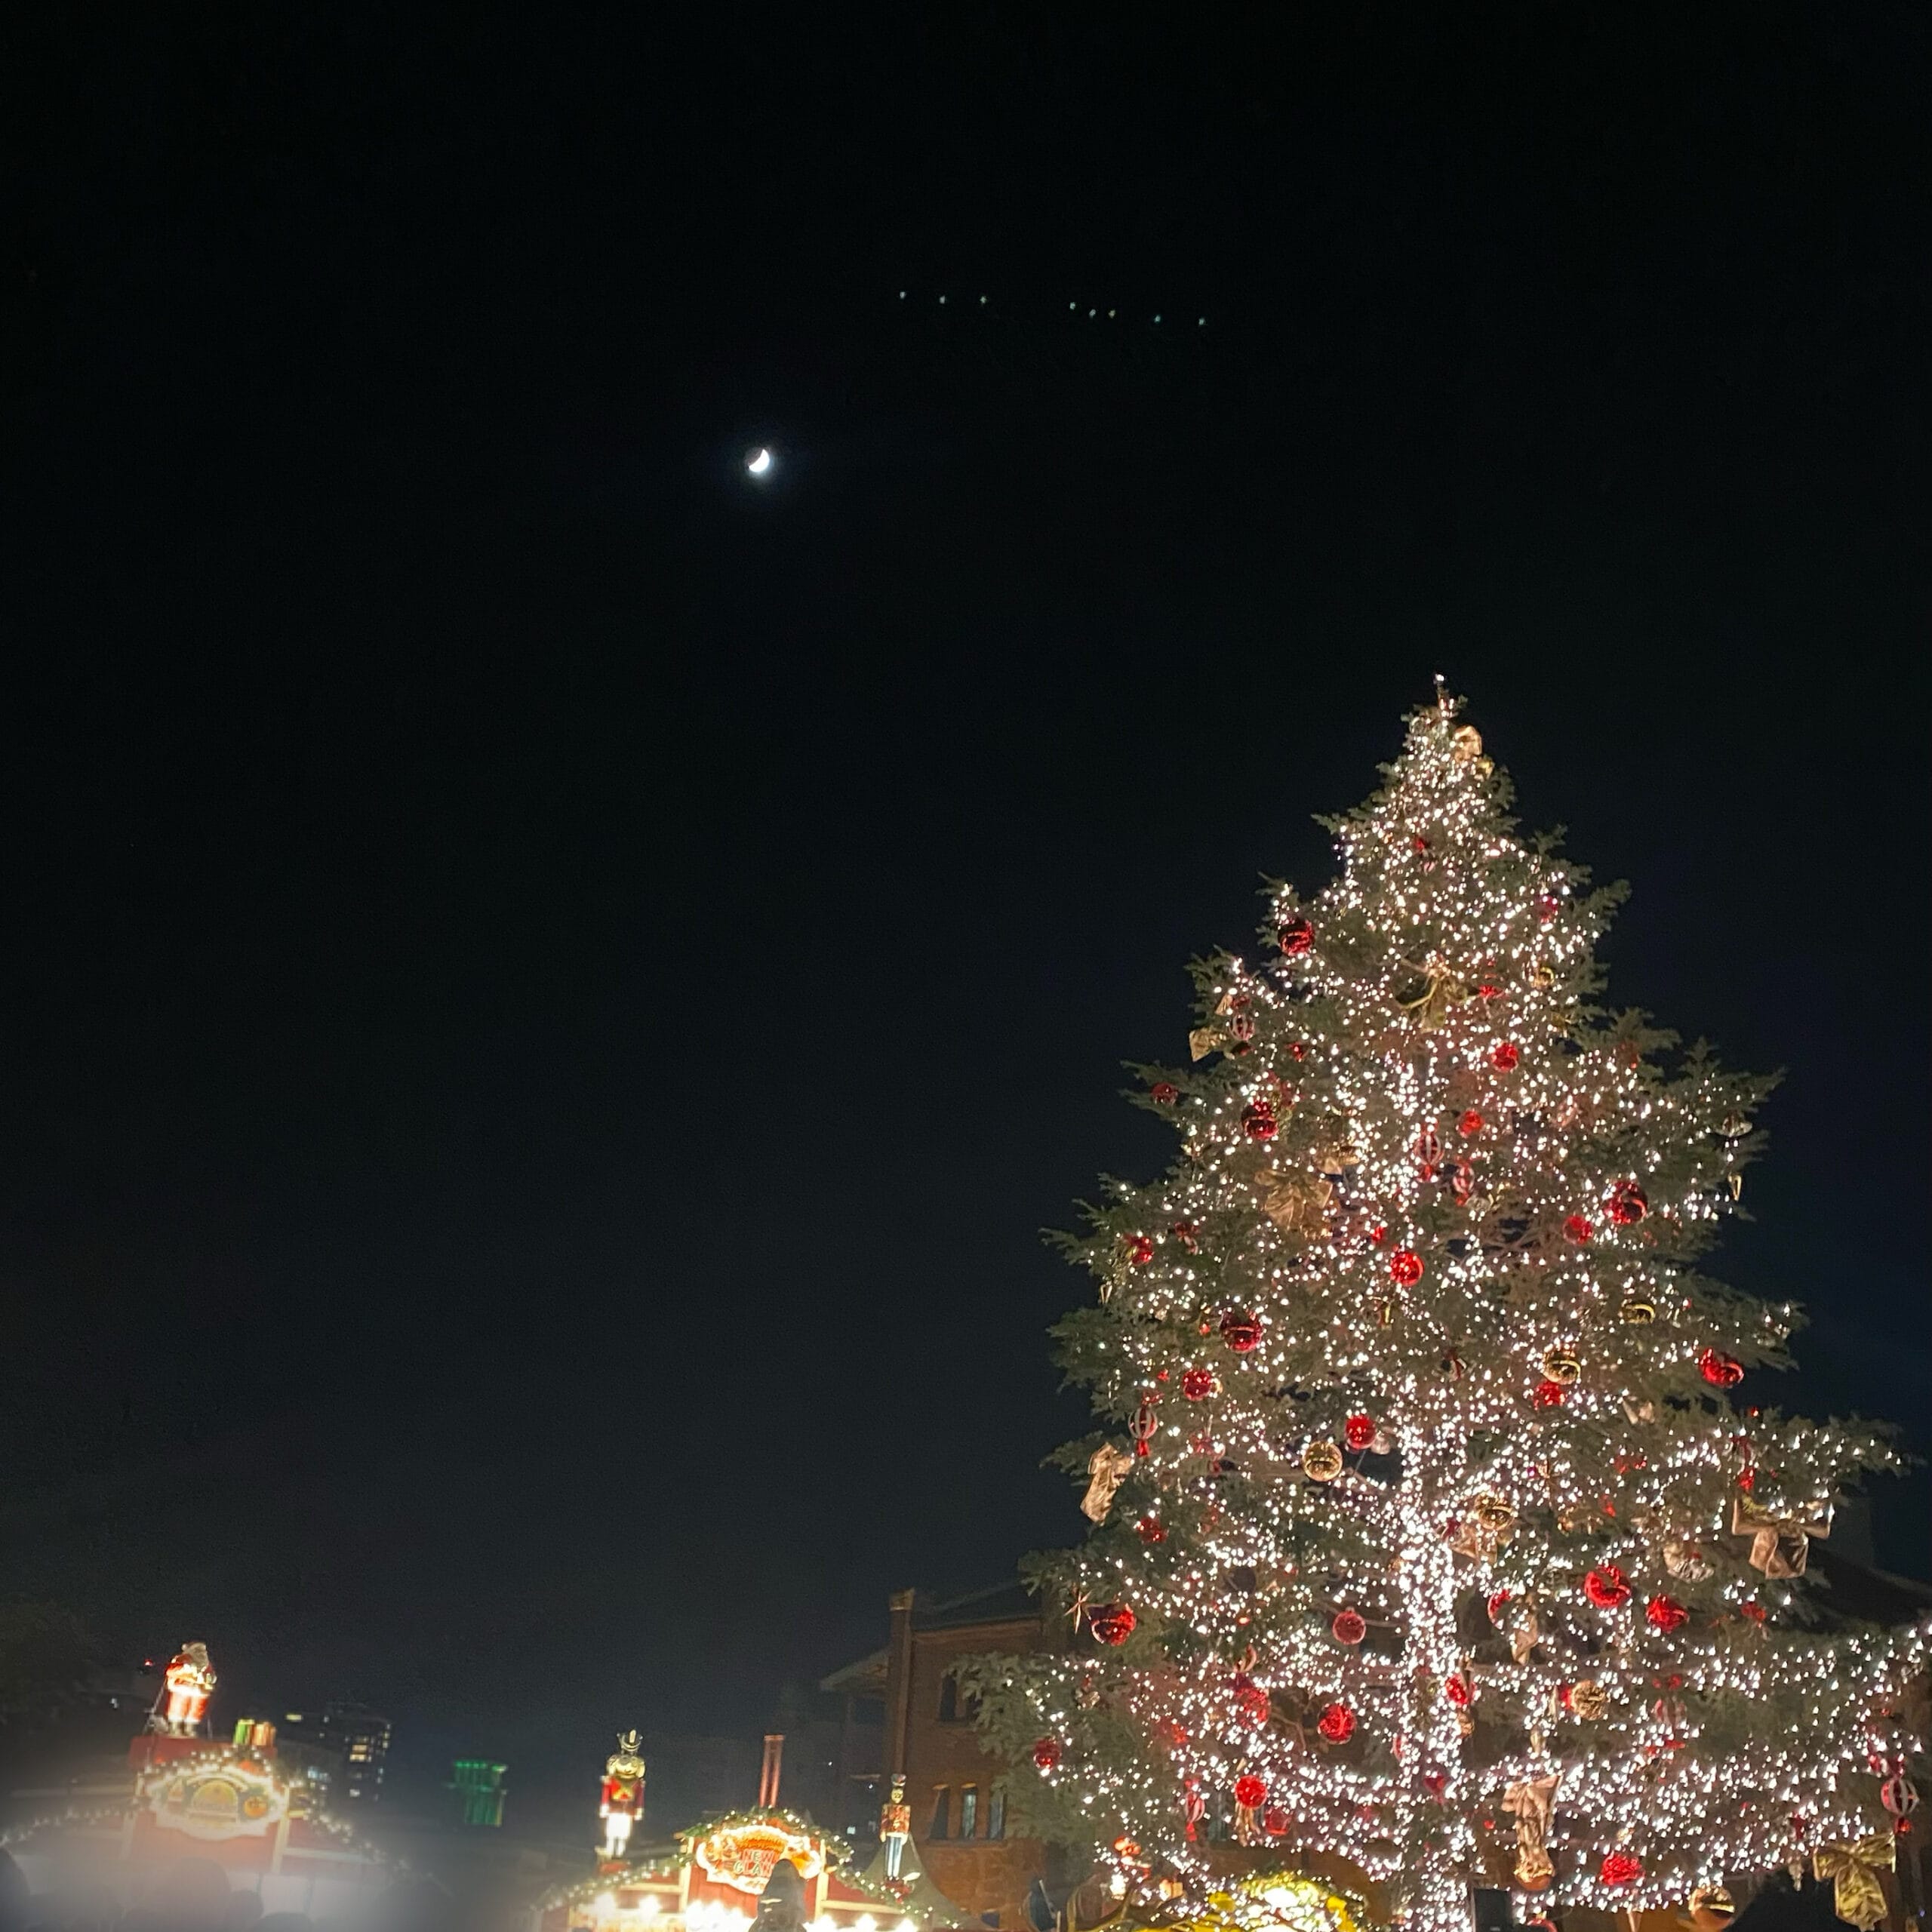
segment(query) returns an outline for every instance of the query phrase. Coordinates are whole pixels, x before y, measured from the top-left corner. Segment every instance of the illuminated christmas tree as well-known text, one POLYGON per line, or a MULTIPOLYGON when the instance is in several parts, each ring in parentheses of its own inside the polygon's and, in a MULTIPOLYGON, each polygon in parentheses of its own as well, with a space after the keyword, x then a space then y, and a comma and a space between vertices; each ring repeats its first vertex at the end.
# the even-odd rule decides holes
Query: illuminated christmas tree
MULTIPOLYGON (((1162 1179, 1114 1189, 1072 1248, 1097 1278, 1099 1300, 1059 1328, 1064 1364, 1118 1432, 1069 1447, 1096 1527, 1082 1547, 1038 1564, 1074 1626, 1065 1656, 984 1660, 978 1676, 989 1743, 1016 1760, 1015 1801, 1046 1836, 1094 1846, 1147 1914, 1198 1912, 1219 1838, 1342 1854, 1381 1881, 1409 1927, 1462 1932, 1473 1886, 1515 1884, 1540 1905, 1720 1906, 1723 1881, 1808 1860, 1860 1909, 1860 1876, 1890 1857, 1887 1813, 1909 1809, 1903 1686, 1921 1661, 1920 1636, 1835 1618, 1806 1560, 1849 1479, 1897 1460, 1881 1433, 1758 1406, 1798 1317, 1720 1285, 1697 1266, 1738 1203, 1767 1080, 1722 1072, 1709 1051, 1601 1005, 1595 949, 1617 897, 1514 826, 1508 782, 1445 698, 1411 718, 1404 749, 1365 806, 1333 821, 1340 874, 1312 901, 1272 888, 1261 964, 1224 956, 1196 964, 1200 1006, 1186 1069, 1144 1069, 1141 1104, 1173 1120, 1181 1147, 1162 1179)), ((1266 1923, 1266 1895, 1248 1888, 1222 1909, 1266 1923)))

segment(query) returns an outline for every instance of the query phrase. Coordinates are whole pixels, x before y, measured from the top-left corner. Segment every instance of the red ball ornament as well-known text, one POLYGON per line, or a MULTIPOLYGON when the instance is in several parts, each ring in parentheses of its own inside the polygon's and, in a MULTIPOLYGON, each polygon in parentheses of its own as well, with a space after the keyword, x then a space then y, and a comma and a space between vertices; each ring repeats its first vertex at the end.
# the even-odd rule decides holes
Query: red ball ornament
POLYGON ((1599 1880, 1607 1887, 1620 1888, 1635 1883, 1644 1875, 1641 1861, 1632 1854, 1619 1850, 1606 1855, 1599 1868, 1599 1880))
POLYGON ((1539 897, 1535 903, 1535 910, 1540 923, 1547 924, 1554 920, 1559 909, 1559 902, 1553 895, 1544 894, 1539 897))
POLYGON ((1366 1622, 1359 1613, 1352 1609, 1344 1609, 1336 1614, 1331 1623, 1331 1634, 1338 1642, 1350 1647, 1364 1641, 1367 1629, 1366 1622))
POLYGON ((1546 1378, 1540 1381, 1533 1390, 1531 1398, 1533 1406, 1539 1410, 1552 1408, 1562 1404, 1564 1394, 1564 1385, 1552 1379, 1546 1378))
POLYGON ((1593 1232, 1592 1225, 1587 1218, 1580 1214, 1573 1214, 1566 1219, 1563 1225, 1563 1232, 1565 1238, 1574 1244, 1583 1244, 1589 1240, 1593 1232))
POLYGON ((1473 1137, 1481 1131, 1485 1124, 1483 1115, 1477 1110, 1472 1109, 1466 1111, 1460 1116, 1457 1124, 1458 1133, 1465 1138, 1473 1137))
POLYGON ((1421 1782, 1431 1798, 1439 1801, 1445 1793, 1447 1781, 1447 1772, 1440 1768, 1432 1768, 1422 1774, 1421 1782))
POLYGON ((1446 1678, 1444 1683, 1444 1695, 1449 1703, 1458 1709, 1467 1708, 1472 1700, 1473 1691, 1469 1680, 1459 1673, 1446 1678))
POLYGON ((1248 1724, 1258 1727, 1266 1724, 1269 1714, 1269 1694, 1244 1672, 1237 1672, 1230 1678, 1228 1685, 1234 1699, 1236 1714, 1248 1724))
POLYGON ((1703 1379, 1714 1386, 1727 1389, 1737 1386, 1743 1378, 1745 1371, 1743 1364, 1734 1358, 1714 1349, 1706 1348, 1699 1357, 1699 1371, 1703 1379))
POLYGON ((1412 1251, 1404 1248, 1396 1251, 1389 1260, 1389 1272, 1392 1279, 1399 1286, 1405 1287, 1415 1286, 1422 1279, 1424 1270, 1422 1260, 1412 1251))
POLYGON ((1313 945, 1313 932, 1310 922, 1304 918, 1297 917, 1284 921, 1278 930, 1278 941, 1282 953, 1294 957, 1307 952, 1313 945))
POLYGON ((1755 1601, 1746 1601, 1740 1604, 1740 1613, 1750 1621, 1761 1625, 1766 1622, 1767 1612, 1764 1605, 1755 1601))
POLYGON ((1171 1105, 1177 1102, 1180 1094, 1178 1088, 1171 1082, 1161 1081, 1153 1084, 1150 1090, 1150 1097, 1158 1103, 1163 1105, 1171 1105))
POLYGON ((1511 1600, 1511 1593, 1506 1589, 1492 1594, 1486 1601, 1486 1610, 1492 1624, 1500 1629, 1500 1613, 1511 1600))
POLYGON ((1612 1222, 1619 1226, 1630 1226, 1642 1220, 1648 1212, 1647 1197, 1643 1188, 1632 1180, 1619 1183, 1613 1189, 1606 1204, 1606 1211, 1612 1222))
POLYGON ((1619 1607, 1631 1598, 1631 1587, 1618 1566, 1607 1564, 1589 1571, 1584 1581, 1585 1592, 1591 1603, 1601 1608, 1619 1607))
POLYGON ((1263 1813, 1261 1820, 1263 1829, 1270 1837, 1281 1837, 1289 1831, 1291 1821, 1287 1814, 1280 1807, 1271 1807, 1263 1813))
POLYGON ((1345 1704, 1336 1702, 1326 1707, 1318 1718, 1317 1729, 1321 1738, 1332 1743, 1344 1743, 1351 1737, 1355 1727, 1356 1721, 1353 1712, 1345 1704))
POLYGON ((1260 1321, 1254 1313, 1232 1309, 1223 1315, 1219 1325, 1220 1335, 1229 1348, 1236 1353, 1250 1352, 1259 1345, 1262 1334, 1260 1321))
POLYGON ((1259 1098, 1244 1107, 1241 1117, 1243 1132, 1250 1138, 1259 1141, 1265 1141, 1273 1138, 1279 1129, 1271 1102, 1259 1098))
POLYGON ((1690 1613, 1684 1605, 1666 1595, 1660 1595, 1651 1598, 1646 1604, 1645 1614, 1647 1621, 1660 1632, 1668 1633, 1676 1630, 1689 1620, 1690 1613))
POLYGON ((1372 1418, 1363 1414, 1354 1414, 1346 1418, 1343 1430, 1344 1440, 1349 1450, 1359 1452, 1368 1449, 1374 1442, 1377 1430, 1372 1418))
POLYGON ((1144 1234, 1137 1234, 1128 1238, 1126 1247, 1126 1258, 1133 1266, 1145 1266, 1153 1258, 1154 1243, 1152 1237, 1144 1234))
POLYGON ((1137 1620, 1131 1607, 1122 1603, 1110 1603, 1095 1607, 1089 1612, 1089 1626, 1094 1637, 1100 1642, 1111 1647, 1124 1644, 1137 1626, 1137 1620))
POLYGON ((1217 1392, 1217 1383, 1213 1371, 1197 1367, 1185 1371, 1180 1379, 1180 1392, 1185 1398, 1192 1401, 1204 1401, 1217 1392))
POLYGON ((1051 1737, 1044 1737, 1037 1740, 1032 1749, 1032 1760, 1037 1767, 1043 1771, 1051 1770, 1060 1764, 1062 1757, 1062 1747, 1058 1740, 1051 1737))
POLYGON ((1233 1793, 1236 1803, 1251 1810, 1259 1807, 1264 1802, 1268 1794, 1268 1786, 1263 1779, 1251 1773, 1237 1778, 1233 1786, 1233 1793))
POLYGON ((1512 1042, 1504 1041, 1498 1043, 1492 1048, 1489 1057, 1493 1066, 1498 1070, 1506 1072, 1515 1069, 1519 1063, 1520 1054, 1518 1048, 1512 1042))

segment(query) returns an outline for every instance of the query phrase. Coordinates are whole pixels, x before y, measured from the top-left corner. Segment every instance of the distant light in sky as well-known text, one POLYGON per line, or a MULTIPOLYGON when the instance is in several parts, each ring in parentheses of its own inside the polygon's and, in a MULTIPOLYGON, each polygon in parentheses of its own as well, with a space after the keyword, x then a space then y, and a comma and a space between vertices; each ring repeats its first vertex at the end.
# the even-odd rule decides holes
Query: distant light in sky
POLYGON ((755 477, 763 477, 771 471, 774 464, 774 457, 769 448, 761 446, 747 453, 745 460, 745 466, 749 473, 755 477))

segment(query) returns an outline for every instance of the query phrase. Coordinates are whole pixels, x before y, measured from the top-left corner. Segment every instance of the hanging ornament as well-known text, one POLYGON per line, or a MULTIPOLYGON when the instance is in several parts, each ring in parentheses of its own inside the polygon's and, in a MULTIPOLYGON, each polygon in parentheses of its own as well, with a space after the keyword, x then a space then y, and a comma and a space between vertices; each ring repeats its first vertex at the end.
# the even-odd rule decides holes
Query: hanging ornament
POLYGON ((1049 1736, 1039 1738, 1032 1746, 1032 1758, 1037 1768, 1043 1771, 1050 1771, 1057 1767, 1062 1761, 1062 1746, 1057 1740, 1049 1736))
POLYGON ((1343 1454, 1338 1445, 1331 1440, 1320 1439, 1310 1442, 1304 1450, 1302 1461, 1304 1473, 1312 1480, 1321 1483, 1331 1482, 1340 1475, 1345 1464, 1343 1454))
POLYGON ((1832 1515, 1829 1506, 1812 1520, 1768 1512, 1743 1497, 1734 1497, 1730 1534, 1752 1538, 1748 1561, 1770 1580, 1804 1575, 1807 1566, 1809 1540, 1829 1537, 1832 1515))
POLYGON ((1599 1878, 1604 1886, 1616 1890, 1635 1884, 1643 1876, 1643 1866, 1635 1854, 1621 1850, 1611 1852, 1603 1859, 1599 1868, 1599 1878))
POLYGON ((1080 1505, 1082 1512, 1096 1524, 1106 1521, 1115 1492, 1134 1464, 1134 1454, 1110 1443, 1103 1443, 1092 1453, 1088 1465, 1091 1482, 1080 1505))
POLYGON ((1191 1254, 1199 1253, 1198 1229, 1195 1224, 1186 1222, 1177 1222, 1171 1225, 1170 1232, 1191 1254))
POLYGON ((1750 1131, 1750 1124, 1747 1118, 1740 1113, 1734 1111, 1725 1116, 1718 1130, 1723 1138, 1734 1140, 1745 1137, 1750 1131))
POLYGON ((1149 1090, 1150 1097, 1158 1104, 1166 1106, 1175 1105, 1180 1097, 1180 1090, 1174 1084, 1164 1081, 1154 1083, 1149 1090))
POLYGON ((1519 1049, 1512 1041, 1503 1041, 1497 1043, 1491 1050, 1489 1056, 1491 1064, 1497 1070, 1504 1072, 1513 1071, 1518 1066, 1520 1060, 1519 1049))
POLYGON ((1623 1301, 1620 1308, 1620 1319, 1628 1325, 1645 1325, 1654 1321, 1658 1312, 1654 1302, 1643 1297, 1633 1297, 1623 1301))
POLYGON ((1834 1884, 1833 1909, 1837 1917, 1866 1932, 1872 1932, 1887 1916, 1887 1906, 1879 1873, 1896 1869, 1895 1835, 1890 1832, 1872 1834, 1852 1841, 1828 1841, 1818 1846, 1813 1855, 1813 1875, 1820 1882, 1829 1879, 1834 1884))
POLYGON ((1197 1063, 1225 1044, 1225 1036, 1219 1028, 1203 1026, 1190 1030, 1188 1037, 1190 1060, 1197 1063))
POLYGON ((1674 1632, 1688 1621, 1690 1612, 1681 1603, 1666 1595, 1658 1595, 1647 1601, 1645 1608, 1646 1618, 1653 1627, 1666 1634, 1674 1632))
POLYGON ((1632 1591, 1621 1569, 1614 1564, 1607 1564, 1589 1570, 1584 1580, 1585 1593, 1591 1603, 1600 1608, 1617 1608, 1629 1601, 1632 1591))
POLYGON ((1475 1185, 1474 1170, 1469 1161, 1459 1159, 1450 1164, 1449 1172, 1452 1198, 1457 1206, 1466 1205, 1473 1193, 1475 1185))
POLYGON ((1423 1127, 1419 1134, 1414 1148, 1415 1157, 1422 1169, 1424 1179, 1430 1178, 1441 1157, 1441 1143, 1434 1125, 1423 1127))
POLYGON ((1901 1770, 1884 1780, 1880 1786, 1881 1803, 1887 1813, 1896 1820, 1904 1820, 1918 1808, 1921 1797, 1910 1777, 1901 1770))
POLYGON ((1229 1680, 1229 1688, 1234 1700, 1235 1714, 1244 1721, 1257 1727, 1266 1724, 1270 1712, 1268 1693, 1244 1671, 1235 1672, 1229 1680))
POLYGON ((1587 1218, 1580 1214, 1571 1214, 1564 1221, 1562 1230, 1564 1238, 1575 1244, 1583 1244, 1589 1241, 1593 1231, 1592 1224, 1587 1218))
POLYGON ((1564 1398, 1564 1385, 1552 1379, 1545 1379, 1537 1383, 1532 1392, 1531 1399, 1534 1407, 1540 1410, 1549 1409, 1561 1405, 1564 1398))
POLYGON ((1261 1822, 1263 1831, 1270 1837, 1278 1838, 1285 1835, 1290 1830, 1291 1820, 1287 1812, 1278 1807, 1270 1807, 1263 1814, 1261 1822))
POLYGON ((1513 1869, 1517 1884, 1524 1890, 1534 1893, 1546 1890, 1555 1878, 1555 1869, 1547 1850, 1540 1845, 1518 1850, 1513 1869))
POLYGON ((1124 1248, 1124 1258, 1133 1266, 1141 1266, 1150 1263, 1154 1255, 1154 1244, 1151 1237, 1143 1233, 1125 1238, 1124 1248))
POLYGON ((1686 1906, 1687 1914, 1694 1932, 1724 1932, 1736 1913, 1735 1903, 1727 1888, 1721 1884, 1712 1883, 1697 1885, 1689 1894, 1686 1906))
POLYGON ((1250 1139, 1263 1142, 1274 1138, 1279 1129, 1272 1102, 1264 1097, 1254 1100, 1244 1109, 1241 1116, 1242 1131, 1250 1139))
POLYGON ((1194 1841, 1198 1838, 1198 1827, 1205 1814, 1206 1806, 1195 1780, 1189 1779, 1187 1783, 1183 1807, 1185 1824, 1185 1836, 1189 1841, 1194 1841))
POLYGON ((1314 941, 1313 929, 1307 918, 1297 916, 1285 920, 1277 930, 1278 943, 1283 954, 1288 956, 1298 956, 1311 950, 1314 941))
POLYGON ((1472 1703, 1474 1695, 1473 1687, 1466 1675, 1454 1673, 1444 1678, 1443 1686, 1444 1696, 1447 1702, 1456 1709, 1465 1709, 1472 1703))
POLYGON ((1465 724, 1456 727, 1451 733, 1449 740, 1453 761, 1458 764, 1472 764, 1481 758, 1483 749, 1483 741, 1478 731, 1472 725, 1465 724))
POLYGON ((1156 1518, 1149 1514, 1140 1518, 1136 1525, 1137 1533, 1142 1541, 1150 1546, 1158 1545, 1167 1540, 1168 1531, 1165 1526, 1156 1518))
POLYGON ((1548 1379, 1565 1386, 1575 1383, 1581 1377, 1582 1367, 1580 1359, 1574 1352, 1564 1347, 1555 1347, 1546 1352, 1542 1358, 1543 1372, 1548 1379))
POLYGON ((1331 1115, 1324 1117, 1309 1156, 1318 1172, 1336 1178, 1360 1164, 1360 1156, 1351 1124, 1345 1115, 1331 1115))
POLYGON ((1423 992, 1411 998, 1397 1000, 1398 1007, 1412 1015, 1422 1032, 1440 1031, 1454 1011, 1467 1004, 1471 996, 1469 988, 1451 973, 1441 959, 1432 958, 1423 966, 1415 968, 1423 976, 1423 992))
POLYGON ((1238 1811, 1237 1827, 1242 1843, 1247 1842, 1257 1825, 1255 1814, 1269 1795, 1266 1780, 1250 1772, 1236 1778, 1232 1790, 1238 1811))
POLYGON ((1149 1441, 1158 1429, 1158 1418, 1155 1400, 1152 1391, 1144 1392, 1129 1422, 1128 1429, 1134 1444, 1134 1454, 1139 1458, 1149 1455, 1149 1441))
POLYGON ((1463 1138, 1472 1138, 1481 1134, 1485 1124, 1484 1116, 1477 1109, 1469 1109, 1463 1112, 1457 1121, 1457 1131, 1463 1138))
POLYGON ((1345 1743, 1352 1736, 1356 1725, 1355 1715, 1347 1705, 1337 1702, 1327 1706, 1318 1716, 1316 1727, 1320 1736, 1328 1743, 1337 1744, 1345 1743))
POLYGON ((1740 1199, 1745 1178, 1741 1171, 1734 1169, 1728 1173, 1727 1178, 1727 1187, 1730 1198, 1734 1203, 1740 1199))
POLYGON ((1263 1334, 1259 1318, 1252 1312, 1231 1309, 1223 1315, 1219 1324, 1219 1333, 1229 1349, 1238 1354, 1250 1352, 1258 1346, 1263 1334))
POLYGON ((1712 1348, 1706 1348, 1700 1355, 1698 1365, 1700 1374, 1707 1383, 1715 1387, 1727 1389, 1735 1386, 1743 1380, 1745 1372, 1743 1364, 1737 1358, 1712 1348))
POLYGON ((1537 1890, 1547 1887, 1555 1873, 1546 1847, 1552 1819, 1554 1798, 1561 1774, 1552 1774, 1512 1783, 1506 1787, 1501 1808, 1515 1817, 1518 1852, 1515 1869, 1518 1881, 1527 1890, 1537 1890))
POLYGON ((1364 1639, 1367 1631, 1366 1622, 1359 1612, 1346 1608, 1336 1614, 1331 1623, 1331 1634, 1339 1643, 1350 1647, 1360 1644, 1364 1639))
POLYGON ((1255 1175, 1255 1185, 1261 1193, 1263 1211, 1283 1232, 1317 1239, 1327 1232, 1336 1192, 1331 1182, 1321 1176, 1282 1174, 1272 1168, 1263 1168, 1255 1175))
POLYGON ((1553 894, 1545 894, 1538 897, 1535 903, 1536 914, 1540 923, 1547 924, 1555 919, 1559 909, 1559 901, 1553 894))
POLYGON ((1581 1679, 1570 1685, 1564 1701, 1567 1709, 1580 1719, 1586 1721, 1598 1721, 1608 1713, 1610 1701, 1605 1688, 1594 1679, 1581 1679))
POLYGON ((1211 1370, 1198 1367, 1185 1371, 1180 1379, 1180 1389, 1184 1399, 1198 1403, 1219 1392, 1220 1386, 1217 1378, 1211 1370))
POLYGON ((1375 1423, 1368 1416, 1358 1414, 1349 1416, 1345 1420, 1343 1434, 1346 1446, 1350 1451, 1360 1452, 1370 1449, 1377 1432, 1375 1423))
POLYGON ((1611 1221, 1619 1226, 1630 1226, 1642 1220, 1648 1212, 1647 1197, 1643 1188, 1633 1180, 1619 1183, 1611 1192, 1606 1203, 1606 1213, 1611 1221))
POLYGON ((1661 1554, 1667 1573, 1681 1581, 1695 1583, 1708 1580, 1713 1574, 1712 1566, 1704 1557, 1697 1544, 1675 1539, 1665 1540, 1661 1554))
POLYGON ((1420 1257, 1411 1250, 1404 1247, 1395 1251, 1390 1257, 1389 1272, 1391 1278, 1398 1287, 1413 1287, 1422 1280, 1424 1271, 1423 1264, 1420 1257))
POLYGON ((1091 1608, 1088 1613, 1089 1627, 1094 1637, 1103 1644, 1113 1647, 1124 1644, 1137 1626, 1137 1619, 1131 1607, 1123 1603, 1112 1602, 1091 1608))

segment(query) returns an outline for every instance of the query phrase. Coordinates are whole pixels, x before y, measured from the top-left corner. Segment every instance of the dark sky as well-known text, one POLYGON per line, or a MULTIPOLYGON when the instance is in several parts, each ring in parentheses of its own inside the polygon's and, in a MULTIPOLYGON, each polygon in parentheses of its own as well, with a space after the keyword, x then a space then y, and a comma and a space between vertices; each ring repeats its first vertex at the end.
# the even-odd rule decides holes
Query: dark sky
MULTIPOLYGON (((880 1641, 888 1589, 971 1587, 1080 1521, 1041 1454, 1083 1423, 1057 1387, 1042 1331, 1087 1288, 1038 1243, 1100 1170, 1146 1173, 1166 1149, 1117 1096, 1121 1060, 1181 1052, 1189 953, 1251 940, 1260 875, 1327 875, 1315 813, 1357 800, 1440 669, 1518 779, 1525 814, 1636 893, 1611 942, 1614 992, 1748 1065, 1789 1069, 1728 1276, 1813 1307, 1801 1396, 1925 1426, 1927 476, 1927 18, 1919 8, 895 9, 454 11, 220 5, 119 14, 52 8, 9 46, 5 299, 0 1133, 2 1570, 12 1586, 65 1596, 137 1651, 205 1636, 239 1704, 359 1693, 392 1708, 420 1764, 460 1745, 508 1755, 531 1791, 590 1775, 618 1724, 755 1733, 782 1679, 820 1674, 880 1641), (763 491, 736 467, 754 437, 782 456, 763 491)), ((1922 1487, 1884 1503, 1889 1559, 1932 1566, 1922 1487)))

